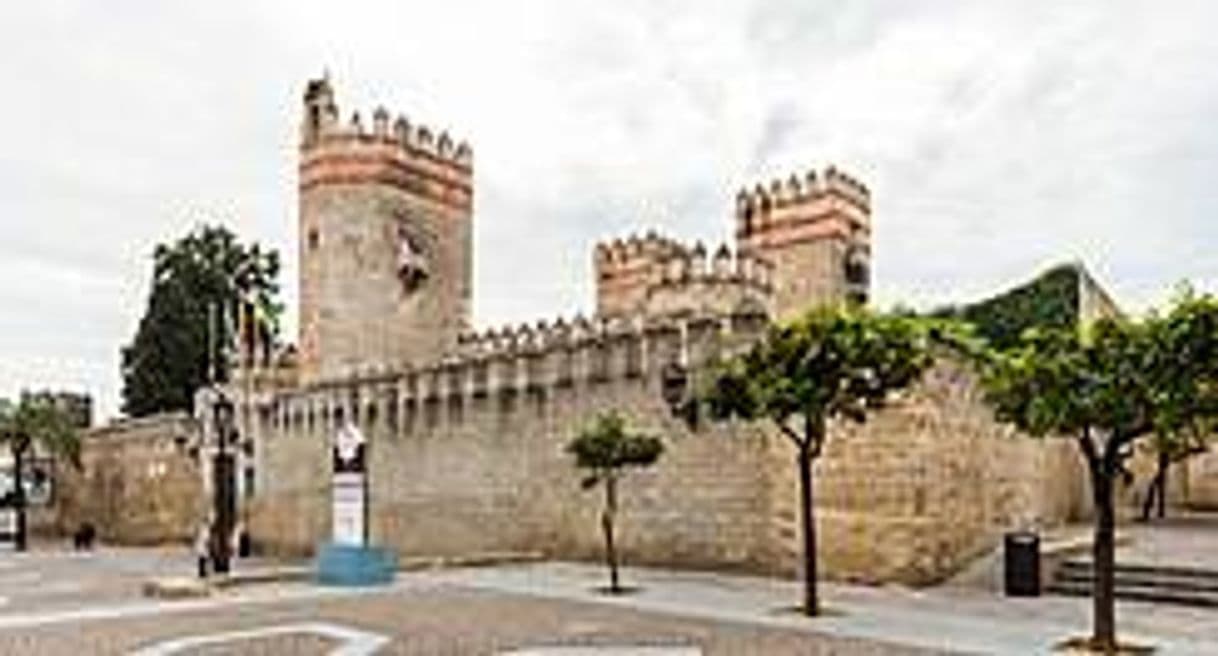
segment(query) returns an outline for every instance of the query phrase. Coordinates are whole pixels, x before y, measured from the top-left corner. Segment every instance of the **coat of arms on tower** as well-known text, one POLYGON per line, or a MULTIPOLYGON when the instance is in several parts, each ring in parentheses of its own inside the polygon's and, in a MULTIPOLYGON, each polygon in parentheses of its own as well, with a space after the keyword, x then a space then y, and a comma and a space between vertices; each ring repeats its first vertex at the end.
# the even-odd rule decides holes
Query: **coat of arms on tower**
POLYGON ((396 232, 396 273, 406 292, 413 292, 429 275, 429 264, 420 239, 416 236, 412 235, 404 218, 399 217, 396 232))

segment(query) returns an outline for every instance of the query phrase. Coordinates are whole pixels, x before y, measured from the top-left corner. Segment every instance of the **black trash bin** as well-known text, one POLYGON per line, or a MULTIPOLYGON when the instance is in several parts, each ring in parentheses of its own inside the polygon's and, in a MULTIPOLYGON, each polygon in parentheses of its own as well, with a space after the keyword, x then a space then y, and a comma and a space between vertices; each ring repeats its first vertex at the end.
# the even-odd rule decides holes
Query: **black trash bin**
POLYGON ((1040 595, 1041 584, 1040 577, 1040 539, 1037 533, 1028 530, 1006 533, 1004 541, 1004 555, 1005 595, 1010 596, 1031 597, 1040 595))

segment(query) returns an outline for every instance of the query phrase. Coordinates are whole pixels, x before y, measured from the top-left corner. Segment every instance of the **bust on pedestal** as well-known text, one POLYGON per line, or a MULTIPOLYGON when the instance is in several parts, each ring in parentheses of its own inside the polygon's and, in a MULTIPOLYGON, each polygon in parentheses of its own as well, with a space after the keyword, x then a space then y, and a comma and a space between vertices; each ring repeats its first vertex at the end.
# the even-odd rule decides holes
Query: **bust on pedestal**
POLYGON ((352 586, 391 583, 396 571, 396 559, 390 550, 369 545, 368 532, 367 442, 357 426, 349 422, 338 430, 332 450, 332 541, 320 547, 317 562, 317 581, 323 584, 352 586))

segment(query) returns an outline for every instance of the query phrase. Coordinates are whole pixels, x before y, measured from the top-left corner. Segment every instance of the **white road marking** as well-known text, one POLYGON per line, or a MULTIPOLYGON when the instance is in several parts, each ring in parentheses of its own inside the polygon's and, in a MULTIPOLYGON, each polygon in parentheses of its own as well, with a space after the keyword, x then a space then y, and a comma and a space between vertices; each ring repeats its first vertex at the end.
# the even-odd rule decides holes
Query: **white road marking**
POLYGON ((318 635, 340 641, 340 646, 330 652, 330 656, 366 656, 371 654, 389 641, 387 636, 333 624, 316 622, 280 625, 242 631, 191 636, 163 641, 133 652, 132 656, 169 656, 190 649, 207 645, 285 635, 308 634, 318 635))
POLYGON ((702 656, 702 650, 697 647, 674 647, 643 645, 606 645, 604 646, 549 646, 528 648, 504 652, 500 652, 500 656, 702 656))
POLYGON ((435 589, 436 585, 423 582, 399 582, 390 586, 363 588, 324 588, 312 586, 266 591, 239 596, 192 600, 147 601, 100 605, 61 610, 27 613, 12 613, 0 614, 0 630, 21 629, 55 624, 120 619, 165 614, 183 613, 245 605, 274 604, 311 599, 352 597, 370 595, 389 594, 414 589, 435 589))

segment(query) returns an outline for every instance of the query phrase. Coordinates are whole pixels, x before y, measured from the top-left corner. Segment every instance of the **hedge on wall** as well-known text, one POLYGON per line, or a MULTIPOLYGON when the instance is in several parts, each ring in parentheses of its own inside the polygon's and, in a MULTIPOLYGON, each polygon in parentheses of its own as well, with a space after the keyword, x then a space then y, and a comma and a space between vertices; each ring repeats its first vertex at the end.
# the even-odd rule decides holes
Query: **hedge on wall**
POLYGON ((973 324, 978 334, 996 348, 1005 348, 1014 344, 1025 330, 1035 327, 1069 327, 1077 325, 1079 318, 1079 293, 1081 272, 1075 263, 1055 266, 1031 281, 979 302, 960 306, 949 306, 932 312, 933 316, 954 318, 973 324))

